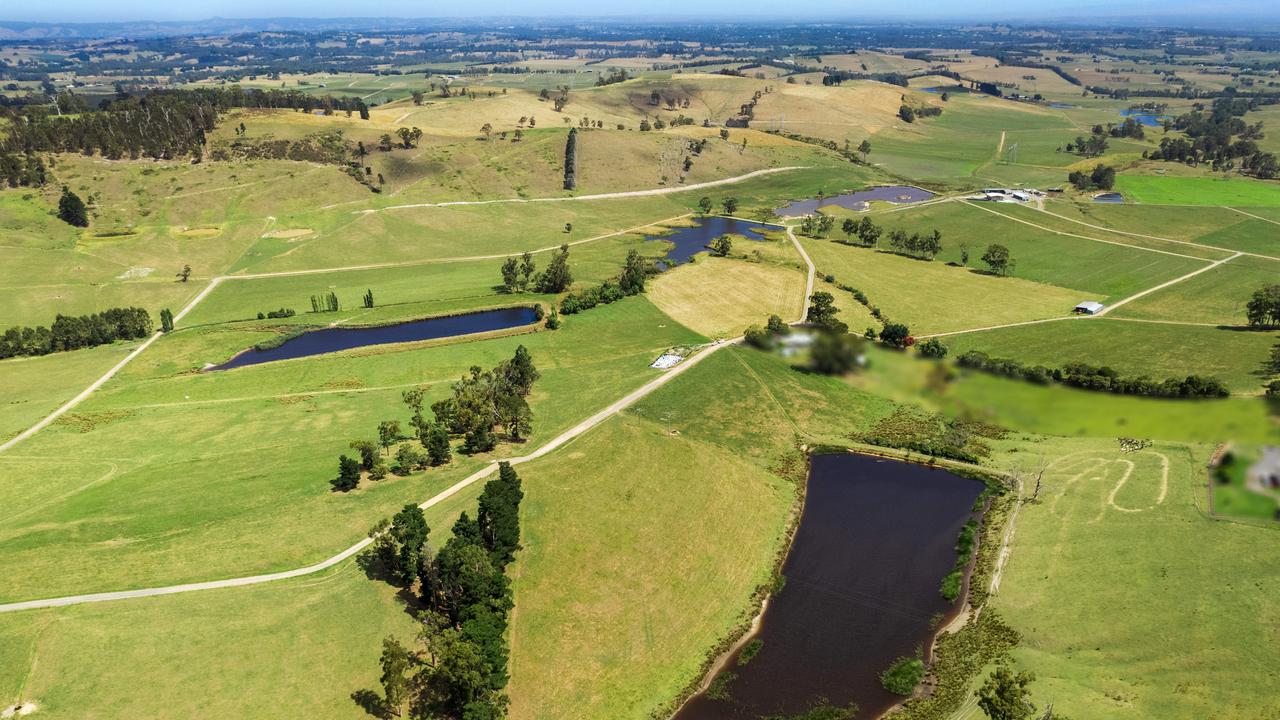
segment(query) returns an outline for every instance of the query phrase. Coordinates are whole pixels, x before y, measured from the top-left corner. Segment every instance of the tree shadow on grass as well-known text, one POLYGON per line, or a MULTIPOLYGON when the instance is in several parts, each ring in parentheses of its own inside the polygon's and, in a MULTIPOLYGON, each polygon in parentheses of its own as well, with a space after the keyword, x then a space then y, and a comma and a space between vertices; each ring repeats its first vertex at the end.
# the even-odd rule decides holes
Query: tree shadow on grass
POLYGON ((366 688, 355 691, 351 695, 352 700, 368 714, 377 718, 389 718, 390 714, 381 696, 375 691, 366 688))

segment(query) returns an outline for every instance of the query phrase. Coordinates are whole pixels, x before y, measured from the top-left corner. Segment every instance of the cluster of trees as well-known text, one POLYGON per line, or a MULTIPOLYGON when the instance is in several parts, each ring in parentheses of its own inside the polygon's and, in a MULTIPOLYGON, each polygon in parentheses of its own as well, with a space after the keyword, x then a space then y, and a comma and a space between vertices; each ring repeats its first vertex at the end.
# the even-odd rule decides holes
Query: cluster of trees
POLYGON ((35 152, 77 152, 89 156, 99 154, 110 159, 149 157, 167 159, 190 156, 201 157, 207 132, 213 129, 218 116, 218 109, 215 103, 201 94, 183 91, 159 91, 140 98, 129 97, 110 102, 102 109, 64 116, 52 116, 41 114, 23 114, 13 119, 0 143, 0 153, 27 154, 35 152))
POLYGON ((931 260, 942 251, 941 234, 940 230, 934 229, 930 234, 924 235, 917 233, 912 233, 909 237, 903 230, 895 230, 889 233, 888 243, 891 250, 898 254, 920 259, 931 260))
MULTIPOLYGON (((730 196, 722 199, 722 207, 725 215, 733 216, 739 208, 739 201, 734 197, 730 196)), ((714 208, 714 204, 710 197, 704 196, 698 201, 698 209, 704 215, 710 214, 714 208)))
POLYGON ((1225 397, 1230 394, 1226 387, 1216 378, 1193 375, 1156 381, 1146 377, 1124 378, 1115 370, 1106 366, 1100 367, 1078 362, 1068 363, 1060 368, 1050 368, 1040 365, 1028 366, 1016 360, 993 358, 980 351, 970 351, 958 357, 957 362, 960 366, 1002 376, 1020 378, 1040 385, 1055 382, 1084 389, 1124 394, 1172 398, 1206 398, 1225 397))
POLYGON ((336 312, 340 310, 340 304, 335 292, 330 291, 326 294, 320 295, 311 295, 310 300, 312 312, 336 312))
MULTIPOLYGON (((462 452, 470 454, 492 450, 499 440, 494 428, 503 427, 508 440, 519 441, 531 431, 532 414, 526 399, 534 383, 540 376, 527 349, 520 344, 511 359, 502 362, 489 371, 476 366, 453 385, 451 396, 431 405, 431 409, 437 423, 443 426, 450 435, 463 437, 462 452)), ((415 412, 415 427, 421 427, 420 413, 415 412)))
POLYGON ((576 156, 576 152, 577 132, 576 128, 570 128, 566 142, 564 160, 564 189, 573 191, 576 187, 576 171, 577 167, 576 156))
POLYGON ((798 229, 801 234, 809 237, 818 238, 826 237, 830 233, 834 226, 834 218, 830 216, 819 213, 815 213, 804 217, 798 229))
POLYGON ((1194 165, 1208 163, 1216 170, 1231 170, 1238 166, 1242 171, 1266 179, 1280 177, 1280 163, 1274 154, 1259 150, 1258 141, 1264 138, 1261 121, 1250 126, 1242 119, 1244 114, 1258 105, 1258 99, 1234 98, 1225 97, 1216 99, 1208 110, 1197 103, 1197 109, 1176 117, 1169 126, 1185 133, 1187 138, 1163 138, 1158 149, 1145 154, 1150 158, 1194 165))
POLYGON ((508 462, 500 462, 498 477, 485 483, 474 520, 465 511, 453 525, 451 538, 433 555, 427 541, 431 531, 419 506, 408 504, 379 532, 367 562, 375 563, 392 583, 409 591, 416 589, 425 610, 418 642, 407 648, 392 636, 385 639, 380 659, 383 711, 399 718, 408 706, 412 716, 464 720, 497 720, 505 716, 508 700, 503 691, 507 683, 509 649, 506 638, 509 613, 515 604, 505 570, 520 547, 519 507, 523 497, 520 478, 508 462))
POLYGON ((763 328, 757 325, 749 326, 744 333, 744 341, 748 344, 759 349, 768 350, 772 349, 779 338, 790 334, 791 328, 777 315, 771 315, 763 328))
POLYGON ((1252 295, 1246 306, 1246 314, 1249 325, 1255 327, 1280 326, 1280 284, 1271 284, 1258 289, 1252 295))
POLYGON ((1118 125, 1112 123, 1109 127, 1109 134, 1113 137, 1140 140, 1145 139, 1145 131, 1142 123, 1131 117, 1127 117, 1124 122, 1118 125))
POLYGON ((507 293, 515 293, 527 291, 536 271, 536 266, 531 252, 524 252, 518 260, 513 256, 506 259, 501 268, 501 272, 503 288, 507 293))
POLYGON ((33 153, 0 152, 0 181, 11 187, 41 187, 50 179, 50 174, 40 157, 33 153))
POLYGON ((605 304, 609 304, 626 297, 644 292, 646 279, 652 268, 652 264, 640 255, 635 249, 628 252, 622 271, 616 280, 607 280, 602 285, 566 295, 560 304, 559 312, 568 316, 605 304))
MULTIPOLYGON (((564 244, 554 253, 546 271, 537 274, 536 264, 531 253, 525 252, 518 259, 513 256, 506 259, 500 269, 503 289, 508 293, 525 292, 531 289, 539 293, 553 294, 563 292, 573 283, 572 273, 568 265, 569 253, 569 244, 564 244)), ((566 224, 566 232, 570 228, 566 224)))
POLYGON ((382 420, 377 429, 377 440, 356 440, 349 443, 356 456, 340 455, 339 474, 331 483, 336 491, 345 492, 356 488, 365 472, 371 480, 381 480, 390 472, 404 476, 416 470, 445 465, 452 460, 452 437, 463 436, 462 453, 473 453, 491 451, 499 441, 494 427, 502 426, 509 440, 519 440, 530 432, 532 415, 525 398, 540 375, 526 347, 519 345, 512 357, 488 371, 475 366, 452 386, 452 395, 431 405, 433 420, 426 417, 424 392, 418 388, 405 391, 401 397, 410 412, 409 428, 413 434, 407 439, 398 420, 382 420), (386 465, 395 446, 393 466, 386 465))
POLYGON ((1075 140, 1068 142, 1065 146, 1065 152, 1074 153, 1087 157, 1095 157, 1104 153, 1109 145, 1106 130, 1100 125, 1094 125, 1090 136, 1077 136, 1075 140))
POLYGON ((599 87, 623 82, 631 78, 626 69, 620 69, 607 76, 601 76, 596 80, 595 85, 599 87))
POLYGON ((1077 170, 1069 173, 1068 181, 1079 190, 1084 191, 1093 189, 1110 190, 1114 187, 1116 173, 1114 168, 1098 163, 1091 172, 1087 173, 1077 170))
POLYGON ((0 358, 46 355, 50 353, 92 347, 122 340, 139 339, 149 336, 153 331, 153 322, 146 310, 136 307, 120 307, 89 315, 77 316, 58 315, 50 327, 15 326, 8 329, 0 338, 0 358))
POLYGON ((842 225, 842 232, 851 239, 856 237, 859 244, 865 247, 875 247, 884 231, 869 218, 865 216, 858 220, 847 218, 842 225))
POLYGON ((943 113, 941 107, 926 106, 914 108, 903 103, 899 109, 898 116, 904 121, 908 123, 913 123, 917 117, 928 117, 939 116, 943 113))
POLYGON ((292 317, 296 315, 296 312, 290 308, 280 308, 280 309, 269 311, 265 313, 261 312, 257 313, 257 319, 276 319, 292 317))
MULTIPOLYGON (((1006 276, 1012 272, 1016 265, 1016 261, 1012 258, 1011 253, 1007 247, 1001 244, 993 243, 988 246, 981 258, 993 274, 1001 276, 1006 276)), ((967 251, 964 251, 965 259, 967 264, 967 251)))

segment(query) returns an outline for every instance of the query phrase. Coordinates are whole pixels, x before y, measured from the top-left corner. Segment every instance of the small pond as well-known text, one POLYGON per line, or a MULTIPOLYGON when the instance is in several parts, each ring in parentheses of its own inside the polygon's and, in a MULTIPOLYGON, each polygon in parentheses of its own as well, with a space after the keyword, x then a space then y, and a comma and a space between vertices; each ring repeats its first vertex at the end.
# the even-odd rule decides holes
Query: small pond
POLYGON ((659 235, 647 236, 645 240, 659 240, 671 242, 673 246, 659 263, 664 266, 671 266, 685 262, 699 252, 704 252, 714 239, 722 235, 729 234, 742 236, 752 240, 765 240, 763 232, 772 228, 764 224, 743 220, 718 216, 705 216, 693 218, 694 225, 677 229, 673 232, 659 235))
POLYGON ((1172 118, 1168 115, 1155 113, 1147 111, 1128 109, 1119 111, 1122 117, 1135 119, 1140 125, 1151 127, 1157 127, 1161 126, 1164 120, 1172 118))
POLYGON ((274 348, 260 349, 252 348, 236 355, 226 362, 206 369, 223 370, 282 360, 298 358, 367 346, 444 338, 511 328, 531 324, 538 320, 532 307, 511 307, 464 314, 429 318, 396 324, 365 327, 332 327, 309 331, 287 340, 274 348))
POLYGON ((1092 198, 1093 202, 1108 203, 1121 203, 1125 202, 1122 194, 1114 192, 1109 192, 1096 195, 1092 198))
POLYGON ((837 206, 855 210, 864 209, 865 204, 871 201, 885 201, 897 204, 920 202, 934 197, 934 193, 911 186, 882 186, 859 191, 826 197, 792 202, 776 211, 780 215, 786 217, 799 217, 809 215, 824 207, 837 206))
POLYGON ((756 636, 764 644, 745 666, 732 656, 723 672, 736 674, 723 683, 724 699, 696 695, 676 714, 676 720, 747 720, 772 715, 790 716, 804 712, 824 698, 837 707, 857 702, 859 719, 876 717, 901 699, 880 687, 879 675, 897 658, 911 655, 931 639, 930 619, 936 614, 952 617, 960 604, 942 599, 938 587, 956 562, 955 541, 984 485, 980 482, 922 466, 848 454, 816 455, 811 462, 806 502, 794 541, 783 568, 785 587, 771 599, 756 636))

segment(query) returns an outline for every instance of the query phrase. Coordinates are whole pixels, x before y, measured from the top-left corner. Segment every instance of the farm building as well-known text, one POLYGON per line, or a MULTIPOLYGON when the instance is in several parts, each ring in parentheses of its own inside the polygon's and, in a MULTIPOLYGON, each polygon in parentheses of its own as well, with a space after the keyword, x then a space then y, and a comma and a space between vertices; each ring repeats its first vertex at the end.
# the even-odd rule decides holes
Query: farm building
POLYGON ((1264 448, 1262 458, 1249 469, 1247 475, 1247 482, 1250 486, 1268 489, 1280 488, 1280 447, 1270 446, 1264 448))
POLYGON ((1094 301, 1085 301, 1076 305, 1073 311, 1078 314, 1094 315, 1100 312, 1104 308, 1104 304, 1094 301))

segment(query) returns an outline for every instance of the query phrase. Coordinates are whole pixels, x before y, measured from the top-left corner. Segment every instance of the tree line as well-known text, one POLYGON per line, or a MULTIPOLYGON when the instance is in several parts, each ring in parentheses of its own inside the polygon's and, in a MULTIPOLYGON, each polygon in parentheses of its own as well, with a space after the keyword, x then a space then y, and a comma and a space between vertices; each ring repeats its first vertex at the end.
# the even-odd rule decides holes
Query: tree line
POLYGON ((375 699, 381 712, 399 717, 407 710, 413 717, 467 720, 496 720, 506 715, 509 647, 505 636, 514 602, 506 569, 520 547, 519 507, 524 495, 519 476, 508 462, 500 462, 498 476, 484 485, 474 519, 464 511, 453 526, 450 539, 434 554, 428 543, 430 529, 420 507, 410 504, 374 529, 377 538, 363 563, 375 569, 395 585, 417 594, 425 608, 420 615, 421 629, 415 642, 406 647, 391 635, 384 640, 380 660, 382 697, 375 699))
POLYGON ((97 346, 121 340, 139 339, 149 336, 153 331, 153 322, 146 310, 136 307, 122 307, 82 316, 69 316, 58 314, 50 327, 40 326, 17 326, 9 328, 0 338, 0 359, 18 356, 35 356, 97 346))
POLYGON ((1110 367, 1074 362, 1053 369, 1040 365, 1028 366, 1014 359, 992 358, 980 351, 970 351, 956 358, 959 366, 998 375, 1022 379, 1038 384, 1058 383, 1084 389, 1122 394, 1172 398, 1210 398, 1225 397, 1230 394, 1224 384, 1216 378, 1193 375, 1156 381, 1146 377, 1126 378, 1110 367))

